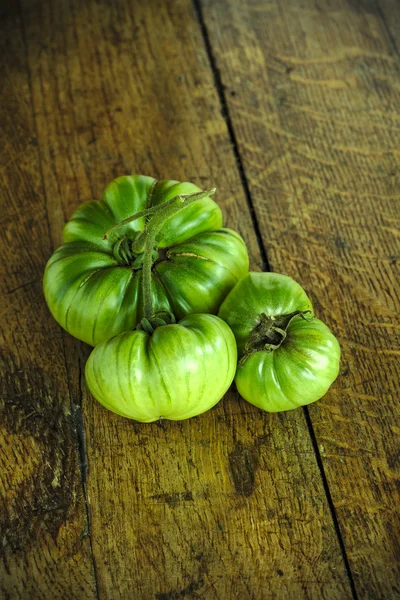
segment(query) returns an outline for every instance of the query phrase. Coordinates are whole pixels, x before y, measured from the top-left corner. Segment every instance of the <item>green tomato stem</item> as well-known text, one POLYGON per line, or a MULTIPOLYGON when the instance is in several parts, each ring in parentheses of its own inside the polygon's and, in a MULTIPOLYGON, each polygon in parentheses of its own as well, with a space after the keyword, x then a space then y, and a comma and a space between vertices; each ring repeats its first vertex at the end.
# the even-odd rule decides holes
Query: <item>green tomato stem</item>
POLYGON ((109 235, 114 232, 117 231, 124 226, 140 218, 152 215, 157 212, 163 207, 173 203, 176 199, 176 196, 163 205, 161 205, 145 209, 119 222, 115 225, 108 229, 103 235, 103 239, 108 239, 109 235))
POLYGON ((177 195, 169 201, 157 207, 157 211, 146 225, 144 232, 132 245, 133 252, 140 254, 143 251, 142 285, 142 289, 144 309, 144 316, 145 320, 155 327, 160 326, 153 318, 157 317, 154 313, 154 305, 151 286, 152 278, 151 271, 154 260, 153 253, 157 237, 162 227, 167 220, 182 209, 191 203, 209 196, 215 193, 215 187, 214 189, 188 194, 177 195))
POLYGON ((250 355, 260 351, 271 352, 279 348, 287 336, 287 329, 292 320, 297 316, 311 321, 313 317, 310 310, 302 311, 298 310, 291 313, 277 316, 268 316, 264 313, 259 314, 259 322, 250 334, 244 349, 244 353, 238 365, 241 366, 250 355))
MULTIPOLYGON (((138 327, 151 334, 155 327, 176 321, 174 315, 160 317, 154 314, 154 305, 151 286, 152 279, 151 274, 152 265, 158 256, 155 248, 157 237, 163 225, 168 219, 194 201, 201 200, 214 194, 217 188, 197 192, 190 194, 179 194, 168 201, 155 207, 147 208, 121 221, 107 230, 103 235, 103 239, 107 239, 109 235, 126 225, 142 217, 151 216, 142 233, 132 241, 125 238, 117 241, 113 249, 114 257, 122 264, 131 264, 131 258, 137 256, 133 264, 133 268, 142 268, 142 290, 144 310, 144 317, 138 327)), ((153 193, 156 183, 155 181, 150 191, 149 199, 153 193)))

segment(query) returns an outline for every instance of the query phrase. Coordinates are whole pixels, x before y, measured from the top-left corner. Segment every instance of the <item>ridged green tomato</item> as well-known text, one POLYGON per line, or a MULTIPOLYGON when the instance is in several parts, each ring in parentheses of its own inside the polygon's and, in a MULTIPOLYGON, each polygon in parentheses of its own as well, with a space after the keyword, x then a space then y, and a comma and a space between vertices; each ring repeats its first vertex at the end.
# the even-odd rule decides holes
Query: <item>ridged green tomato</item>
POLYGON ((188 316, 176 324, 157 327, 152 335, 138 330, 120 334, 96 346, 89 357, 85 370, 87 384, 94 397, 106 408, 122 416, 144 422, 151 422, 159 419, 182 420, 202 413, 214 406, 223 396, 233 381, 237 360, 236 342, 232 332, 226 324, 216 316, 207 314, 196 314, 188 316))
MULTIPOLYGON (((69 333, 91 345, 95 345, 121 332, 134 328, 143 316, 143 300, 140 292, 141 271, 140 256, 134 253, 132 245, 137 241, 149 217, 142 217, 120 227, 104 240, 104 235, 108 230, 142 210, 160 206, 180 194, 192 194, 200 190, 192 183, 181 183, 174 181, 157 181, 150 177, 135 175, 121 177, 108 184, 101 201, 92 201, 82 204, 63 229, 64 245, 58 248, 47 263, 44 278, 45 298, 54 317, 69 333)), ((209 196, 185 206, 165 221, 158 235, 152 272, 152 289, 155 311, 171 311, 178 320, 191 313, 217 313, 220 304, 230 290, 248 270, 248 254, 242 238, 234 231, 222 228, 222 216, 218 206, 209 196)))
POLYGON ((238 391, 245 399, 254 405, 269 412, 278 412, 292 409, 315 402, 325 394, 338 375, 340 358, 340 349, 338 341, 325 324, 312 316, 312 305, 303 288, 290 277, 274 273, 255 273, 251 272, 241 279, 222 303, 218 314, 231 328, 236 338, 240 360, 235 379, 238 391))

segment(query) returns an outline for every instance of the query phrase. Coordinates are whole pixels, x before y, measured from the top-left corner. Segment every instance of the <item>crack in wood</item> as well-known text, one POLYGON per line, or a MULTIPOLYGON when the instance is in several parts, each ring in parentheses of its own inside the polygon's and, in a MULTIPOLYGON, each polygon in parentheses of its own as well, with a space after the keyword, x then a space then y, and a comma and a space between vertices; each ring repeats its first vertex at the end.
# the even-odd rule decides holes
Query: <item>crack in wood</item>
POLYGON ((225 120, 229 136, 232 146, 238 171, 244 192, 262 261, 261 270, 266 271, 270 270, 268 259, 263 243, 259 225, 252 200, 248 181, 245 172, 239 148, 237 137, 233 125, 225 95, 224 88, 219 68, 218 68, 205 22, 200 0, 193 0, 193 4, 203 39, 210 67, 213 74, 215 87, 219 98, 221 109, 221 114, 225 120))

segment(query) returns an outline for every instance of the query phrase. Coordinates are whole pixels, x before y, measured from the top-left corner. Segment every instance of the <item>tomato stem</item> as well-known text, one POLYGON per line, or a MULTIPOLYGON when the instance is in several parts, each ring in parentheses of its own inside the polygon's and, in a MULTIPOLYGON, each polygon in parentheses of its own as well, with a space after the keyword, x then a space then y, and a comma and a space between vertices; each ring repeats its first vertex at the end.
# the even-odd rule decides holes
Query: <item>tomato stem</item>
MULTIPOLYGON (((141 327, 146 330, 148 329, 147 322, 154 328, 162 324, 159 320, 160 317, 154 313, 154 305, 152 289, 152 267, 154 260, 154 250, 156 243, 157 237, 162 227, 167 220, 183 208, 195 201, 208 197, 215 193, 215 187, 214 189, 187 194, 177 195, 169 201, 157 207, 157 210, 147 224, 144 231, 132 245, 132 251, 138 254, 143 253, 142 282, 142 288, 145 326, 141 327)), ((165 318, 161 317, 161 320, 165 323, 165 318)))
POLYGON ((311 310, 302 311, 298 310, 288 314, 274 316, 263 313, 259 314, 259 322, 252 331, 245 346, 243 355, 239 363, 240 366, 251 354, 261 351, 271 352, 279 348, 287 336, 287 329, 293 318, 297 316, 307 320, 312 320, 313 318, 311 310), (306 316, 310 313, 311 316, 306 316))
POLYGON ((174 197, 169 201, 162 205, 157 206, 145 209, 136 213, 112 226, 111 228, 107 229, 103 235, 103 239, 108 239, 111 233, 117 231, 124 226, 140 218, 152 215, 160 210, 166 206, 175 202, 177 197, 174 197))

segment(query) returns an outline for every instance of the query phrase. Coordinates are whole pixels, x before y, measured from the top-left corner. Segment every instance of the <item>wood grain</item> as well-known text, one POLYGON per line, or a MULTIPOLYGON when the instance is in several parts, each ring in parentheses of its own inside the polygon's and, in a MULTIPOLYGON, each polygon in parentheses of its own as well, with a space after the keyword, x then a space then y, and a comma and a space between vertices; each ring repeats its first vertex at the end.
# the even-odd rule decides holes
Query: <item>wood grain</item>
POLYGON ((311 293, 318 315, 332 327, 343 348, 342 373, 333 390, 308 412, 315 435, 357 593, 360 598, 400 598, 399 495, 399 412, 398 408, 399 364, 399 244, 400 102, 398 38, 400 18, 399 2, 336 2, 307 0, 218 2, 203 0, 201 14, 221 79, 220 83, 250 191, 271 268, 295 277, 311 293))
MULTIPOLYGON (((214 410, 188 422, 138 425, 103 410, 88 394, 81 374, 89 349, 65 335, 65 354, 72 397, 82 396, 89 470, 86 485, 91 518, 91 535, 99 598, 240 598, 351 598, 351 589, 304 413, 271 416, 261 413, 232 393, 214 410)), ((119 174, 134 172, 191 180, 203 186, 216 184, 227 224, 239 230, 249 245, 253 269, 261 269, 262 263, 234 153, 196 15, 190 1, 133 3, 125 0, 104 4, 93 0, 52 3, 25 0, 22 5, 38 147, 43 178, 43 198, 47 208, 53 246, 60 242, 62 225, 80 202, 99 197, 105 184, 119 174)), ((47 333, 43 328, 40 344, 45 345, 47 333)), ((61 385, 66 385, 65 374, 60 376, 61 385)))
POLYGON ((41 177, 37 137, 32 115, 29 77, 19 17, 9 5, 7 12, 2 14, 0 42, 0 128, 1 134, 0 159, 2 182, 0 196, 2 237, 1 241, 0 314, 0 540, 0 598, 26 599, 95 597, 95 585, 86 512, 79 468, 78 452, 71 411, 73 404, 69 392, 61 332, 50 316, 42 300, 41 280, 43 268, 51 248, 41 177))

